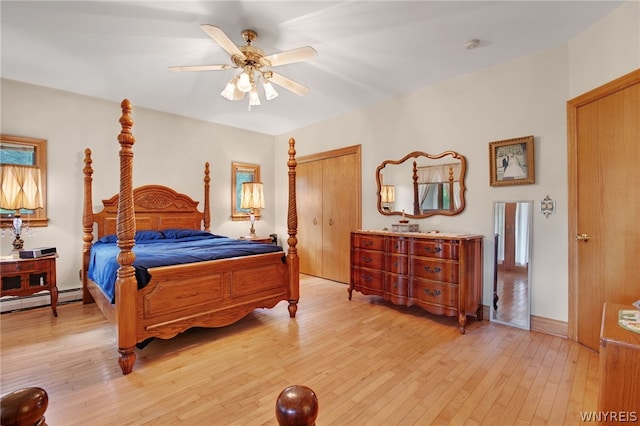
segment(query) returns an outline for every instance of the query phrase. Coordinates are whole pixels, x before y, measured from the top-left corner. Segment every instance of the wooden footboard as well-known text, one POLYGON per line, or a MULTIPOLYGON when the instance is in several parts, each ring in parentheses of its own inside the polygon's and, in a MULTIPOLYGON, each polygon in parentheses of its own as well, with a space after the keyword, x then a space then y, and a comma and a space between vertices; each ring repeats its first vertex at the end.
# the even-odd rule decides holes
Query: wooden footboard
POLYGON ((244 317, 256 308, 273 308, 279 301, 288 300, 289 274, 281 253, 271 253, 261 255, 149 269, 152 278, 151 283, 137 293, 137 329, 138 341, 151 337, 170 338, 192 327, 217 327, 229 325, 244 317))
POLYGON ((120 144, 120 193, 103 202, 104 208, 100 213, 93 213, 91 151, 85 149, 83 227, 83 303, 96 302, 106 317, 117 326, 119 361, 123 374, 131 373, 136 359, 135 349, 137 344, 153 337, 170 338, 192 327, 220 327, 234 323, 257 308, 272 308, 281 301, 288 301, 289 317, 295 317, 299 295, 299 260, 297 254, 296 167, 294 138, 290 139, 288 152, 289 196, 287 219, 288 234, 286 255, 280 252, 148 269, 152 279, 142 290, 138 290, 133 265, 135 254, 133 250, 136 230, 159 230, 174 227, 209 230, 209 167, 205 165, 205 199, 204 214, 197 210, 197 203, 187 196, 160 185, 150 185, 134 189, 132 181, 133 146, 135 139, 132 134, 131 103, 125 99, 122 103, 121 130, 118 140, 120 144), (98 226, 98 238, 116 232, 119 250, 118 261, 120 266, 116 283, 116 304, 111 304, 99 287, 88 278, 87 273, 93 236, 94 223, 98 226))

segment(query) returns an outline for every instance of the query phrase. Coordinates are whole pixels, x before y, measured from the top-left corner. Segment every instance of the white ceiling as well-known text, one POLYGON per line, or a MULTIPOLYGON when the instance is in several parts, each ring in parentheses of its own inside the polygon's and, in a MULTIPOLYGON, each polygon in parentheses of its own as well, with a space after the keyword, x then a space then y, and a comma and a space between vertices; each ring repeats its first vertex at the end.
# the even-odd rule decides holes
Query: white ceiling
POLYGON ((145 107, 272 135, 277 135, 502 62, 563 44, 622 3, 615 1, 260 1, 2 1, 0 5, 1 33, 1 76, 6 78, 119 102, 129 97, 134 107, 145 107), (168 66, 231 63, 227 54, 200 29, 202 23, 220 26, 237 45, 244 45, 240 31, 249 27, 259 34, 253 46, 261 48, 267 55, 307 45, 316 49, 319 55, 310 61, 276 67, 276 71, 310 88, 310 93, 301 97, 276 86, 280 94, 275 100, 266 101, 261 93, 262 105, 248 110, 248 100, 230 102, 218 94, 238 70, 195 72, 169 72, 168 66), (465 46, 470 39, 480 39, 479 48, 467 50, 465 46))

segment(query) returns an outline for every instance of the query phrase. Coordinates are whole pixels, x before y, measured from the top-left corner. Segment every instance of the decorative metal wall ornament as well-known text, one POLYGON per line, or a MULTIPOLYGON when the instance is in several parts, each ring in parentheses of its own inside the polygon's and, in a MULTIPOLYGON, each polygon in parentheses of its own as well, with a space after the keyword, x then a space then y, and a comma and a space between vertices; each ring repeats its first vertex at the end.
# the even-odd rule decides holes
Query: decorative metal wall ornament
POLYGON ((545 218, 548 218, 550 214, 552 214, 556 212, 556 205, 555 200, 553 200, 547 195, 544 199, 540 201, 540 212, 545 215, 545 218))

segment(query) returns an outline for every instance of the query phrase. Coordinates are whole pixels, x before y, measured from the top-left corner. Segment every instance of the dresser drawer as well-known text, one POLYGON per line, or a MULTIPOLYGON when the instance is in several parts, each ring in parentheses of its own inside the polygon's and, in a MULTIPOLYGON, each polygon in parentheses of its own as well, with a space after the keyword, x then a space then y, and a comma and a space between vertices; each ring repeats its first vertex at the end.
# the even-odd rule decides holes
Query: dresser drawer
POLYGON ((391 253, 398 254, 408 254, 408 245, 409 243, 407 239, 401 238, 391 238, 387 240, 387 251, 391 253))
POLYGON ((408 257, 402 255, 389 254, 387 257, 387 271, 396 274, 404 274, 404 275, 408 274, 408 257))
POLYGON ((352 253, 351 264, 354 266, 366 267, 367 268, 383 270, 384 268, 384 256, 385 256, 383 252, 369 250, 353 249, 351 255, 352 253))
POLYGON ((412 257, 411 262, 410 269, 413 276, 426 279, 451 283, 455 284, 459 282, 459 271, 458 262, 443 260, 438 260, 420 257, 412 257))
POLYGON ((458 306, 457 300, 458 292, 458 286, 456 285, 442 283, 424 280, 414 280, 412 286, 412 298, 418 301, 433 304, 454 308, 458 306))
POLYGON ((386 283, 385 288, 387 293, 391 294, 391 295, 405 298, 408 297, 409 280, 407 276, 403 276, 395 274, 386 274, 386 283))
POLYGON ((363 234, 352 234, 352 248, 360 248, 364 249, 373 250, 383 251, 385 239, 380 236, 371 236, 363 234))
POLYGON ((459 243, 440 240, 413 240, 411 244, 411 255, 418 256, 432 257, 436 258, 457 260, 459 257, 459 243))
POLYGON ((351 285, 358 291, 368 294, 372 293, 382 295, 384 291, 384 274, 382 271, 356 267, 351 267, 351 285))

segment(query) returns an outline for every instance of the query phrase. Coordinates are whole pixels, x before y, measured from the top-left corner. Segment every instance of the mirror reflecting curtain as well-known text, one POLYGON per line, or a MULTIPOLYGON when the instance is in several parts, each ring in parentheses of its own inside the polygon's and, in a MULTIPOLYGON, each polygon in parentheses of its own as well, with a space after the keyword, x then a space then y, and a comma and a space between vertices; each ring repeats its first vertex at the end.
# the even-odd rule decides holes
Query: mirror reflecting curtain
POLYGON ((491 308, 491 321, 526 329, 530 328, 531 259, 531 229, 533 209, 533 201, 507 201, 494 203, 494 268, 493 301, 491 308))
POLYGON ((400 215, 412 218, 424 218, 436 215, 458 215, 465 209, 465 189, 466 161, 465 157, 455 151, 447 151, 436 155, 415 151, 398 160, 386 160, 377 168, 376 177, 378 188, 378 211, 385 215, 400 215), (389 196, 389 189, 393 189, 393 202, 389 196))

